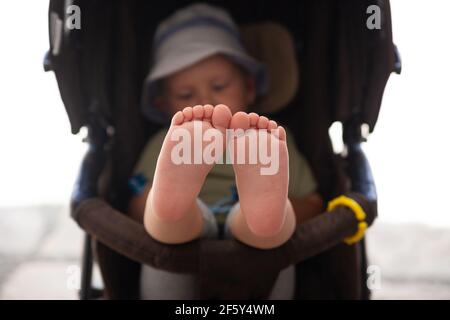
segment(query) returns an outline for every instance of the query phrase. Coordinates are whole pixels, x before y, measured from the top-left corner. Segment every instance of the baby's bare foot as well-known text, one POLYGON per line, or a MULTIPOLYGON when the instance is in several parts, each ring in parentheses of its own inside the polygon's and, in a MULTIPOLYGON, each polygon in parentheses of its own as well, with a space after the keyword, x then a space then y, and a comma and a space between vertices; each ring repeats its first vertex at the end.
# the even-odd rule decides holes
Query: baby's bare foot
POLYGON ((161 219, 175 221, 181 219, 192 207, 202 187, 207 174, 215 163, 196 162, 194 158, 195 148, 202 148, 201 153, 197 150, 197 154, 202 154, 206 144, 202 140, 202 144, 197 146, 194 141, 194 126, 201 125, 202 133, 209 129, 224 137, 225 131, 228 127, 231 119, 231 113, 228 107, 224 105, 219 105, 215 107, 209 105, 201 106, 199 105, 192 108, 188 107, 183 110, 178 112, 173 116, 172 121, 159 155, 150 195, 151 207, 154 213, 161 219), (180 163, 178 159, 174 159, 174 149, 180 143, 177 139, 180 133, 190 135, 191 149, 189 163, 180 163))
POLYGON ((237 112, 232 118, 229 129, 244 129, 245 133, 233 138, 230 148, 239 196, 241 210, 245 217, 248 227, 256 236, 269 237, 276 235, 281 229, 284 223, 288 189, 289 170, 288 163, 288 154, 286 142, 286 132, 282 127, 278 126, 276 122, 254 113, 237 112), (264 152, 271 152, 270 159, 278 161, 277 171, 264 175, 264 167, 268 167, 261 158, 260 148, 265 148, 264 152), (245 152, 245 162, 238 161, 241 154, 245 152), (254 155, 258 149, 257 162, 254 155))

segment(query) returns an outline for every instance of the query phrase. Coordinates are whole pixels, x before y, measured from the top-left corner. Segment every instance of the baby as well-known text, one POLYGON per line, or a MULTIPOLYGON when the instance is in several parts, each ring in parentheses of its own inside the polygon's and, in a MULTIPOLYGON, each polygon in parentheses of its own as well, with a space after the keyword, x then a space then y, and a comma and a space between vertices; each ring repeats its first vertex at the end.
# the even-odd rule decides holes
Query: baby
MULTIPOLYGON (((262 94, 267 84, 263 67, 246 53, 240 42, 237 27, 225 11, 205 4, 195 4, 180 10, 160 24, 156 32, 153 47, 153 64, 145 85, 145 113, 155 121, 165 121, 171 117, 169 128, 158 132, 149 142, 143 153, 130 183, 136 195, 130 201, 129 212, 132 217, 143 222, 146 230, 155 239, 166 244, 180 244, 202 237, 217 237, 220 229, 225 237, 232 237, 250 246, 262 249, 276 248, 286 242, 292 235, 298 222, 303 221, 322 211, 321 197, 315 192, 316 184, 306 161, 289 138, 289 133, 274 121, 249 110, 258 95, 262 94), (263 173, 268 164, 264 154, 277 161, 276 172, 263 173), (197 132, 201 133, 201 139, 195 139, 197 132), (215 161, 205 161, 206 157, 215 161)), ((165 299, 193 299, 197 296, 195 276, 178 275, 144 266, 142 275, 147 278, 152 289, 141 288, 142 298, 165 299)), ((292 298, 294 269, 291 267, 281 272, 271 298, 292 298)))

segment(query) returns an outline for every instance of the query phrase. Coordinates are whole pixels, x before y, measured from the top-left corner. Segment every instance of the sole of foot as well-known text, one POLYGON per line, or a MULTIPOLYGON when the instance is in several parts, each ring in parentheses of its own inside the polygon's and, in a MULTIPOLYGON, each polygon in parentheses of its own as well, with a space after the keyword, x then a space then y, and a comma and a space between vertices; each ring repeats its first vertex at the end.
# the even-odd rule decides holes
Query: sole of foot
POLYGON ((230 129, 243 129, 241 133, 231 139, 230 151, 235 172, 241 210, 244 215, 249 228, 255 235, 263 237, 271 237, 280 232, 286 217, 286 207, 288 188, 289 171, 288 162, 288 155, 285 130, 274 121, 254 113, 238 112, 231 118, 230 129), (269 158, 278 159, 278 171, 274 174, 262 174, 267 164, 262 162, 258 152, 257 161, 250 161, 255 144, 258 149, 265 146, 271 153, 269 158), (245 154, 245 163, 238 163, 237 156, 245 154))
MULTIPOLYGON (((210 105, 199 106, 199 105, 194 107, 188 107, 178 112, 173 116, 171 124, 162 146, 158 159, 150 195, 151 206, 153 211, 160 219, 167 220, 176 221, 180 219, 192 208, 203 185, 205 179, 214 164, 205 164, 207 163, 195 164, 192 161, 189 165, 184 163, 178 164, 173 158, 172 151, 179 142, 174 140, 177 130, 182 129, 189 134, 194 135, 194 125, 201 125, 203 131, 210 129, 217 130, 219 134, 225 135, 225 131, 228 127, 232 117, 231 112, 227 106, 223 105, 218 105, 214 107, 210 105)), ((204 143, 198 147, 204 148, 206 144, 204 143)))

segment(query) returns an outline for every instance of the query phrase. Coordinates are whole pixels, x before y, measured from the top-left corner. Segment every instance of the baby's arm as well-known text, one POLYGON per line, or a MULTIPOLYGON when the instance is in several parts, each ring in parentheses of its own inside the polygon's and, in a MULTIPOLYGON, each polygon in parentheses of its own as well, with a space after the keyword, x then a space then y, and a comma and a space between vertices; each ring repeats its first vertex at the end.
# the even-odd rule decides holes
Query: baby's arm
POLYGON ((291 197, 289 198, 291 202, 297 219, 297 223, 299 224, 303 223, 312 218, 313 218, 324 211, 324 203, 320 194, 316 192, 313 192, 303 197, 291 197))
POLYGON ((128 207, 128 213, 131 218, 143 224, 144 220, 144 217, 145 207, 149 191, 150 191, 151 187, 152 186, 148 185, 144 188, 144 190, 138 194, 133 196, 130 201, 128 207))

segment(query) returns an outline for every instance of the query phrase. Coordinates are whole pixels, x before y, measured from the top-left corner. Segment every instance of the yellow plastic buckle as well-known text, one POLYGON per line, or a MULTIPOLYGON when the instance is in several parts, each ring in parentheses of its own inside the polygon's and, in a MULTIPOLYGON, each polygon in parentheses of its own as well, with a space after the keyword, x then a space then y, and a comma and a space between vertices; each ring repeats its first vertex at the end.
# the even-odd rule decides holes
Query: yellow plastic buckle
POLYGON ((328 206, 327 211, 331 211, 336 207, 340 205, 346 206, 352 210, 355 215, 356 219, 359 221, 358 226, 358 230, 354 235, 344 239, 344 242, 349 245, 351 245, 361 240, 363 237, 368 227, 367 223, 365 222, 366 214, 360 205, 354 200, 348 197, 342 195, 329 202, 328 206))

